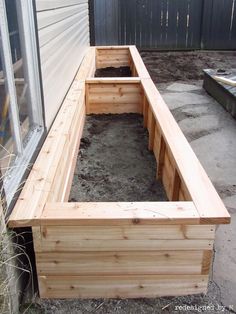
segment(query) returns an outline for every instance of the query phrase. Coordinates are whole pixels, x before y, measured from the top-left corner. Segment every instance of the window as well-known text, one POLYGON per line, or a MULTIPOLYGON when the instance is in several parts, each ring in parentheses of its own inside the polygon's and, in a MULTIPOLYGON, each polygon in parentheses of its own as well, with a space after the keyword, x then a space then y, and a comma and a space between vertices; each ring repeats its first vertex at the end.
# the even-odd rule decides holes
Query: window
POLYGON ((0 0, 0 169, 7 202, 8 206, 13 200, 14 196, 19 188, 23 177, 28 167, 43 135, 44 127, 40 86, 37 48, 35 35, 34 14, 32 0, 0 0))

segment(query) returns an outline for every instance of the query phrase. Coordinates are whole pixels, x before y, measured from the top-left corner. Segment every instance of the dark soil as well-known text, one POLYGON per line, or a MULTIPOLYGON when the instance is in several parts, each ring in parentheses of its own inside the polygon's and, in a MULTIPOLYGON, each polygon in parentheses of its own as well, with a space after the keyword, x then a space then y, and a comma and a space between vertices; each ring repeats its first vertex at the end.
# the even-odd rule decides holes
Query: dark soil
POLYGON ((203 69, 211 68, 224 70, 229 68, 235 68, 235 63, 236 51, 201 51, 179 52, 164 52, 152 51, 154 52, 141 51, 140 53, 147 68, 152 78, 155 83, 164 83, 176 81, 184 81, 186 82, 194 80, 199 80, 203 79, 203 69))
POLYGON ((131 67, 121 67, 117 68, 111 67, 107 67, 109 68, 97 69, 95 73, 95 77, 131 77, 132 75, 130 68, 131 67))
POLYGON ((73 184, 71 191, 70 201, 163 201, 167 200, 164 189, 160 181, 156 181, 156 161, 154 155, 147 149, 148 137, 147 131, 142 127, 142 117, 137 114, 122 114, 120 115, 92 115, 87 117, 84 133, 81 143, 79 156, 76 168, 73 184))

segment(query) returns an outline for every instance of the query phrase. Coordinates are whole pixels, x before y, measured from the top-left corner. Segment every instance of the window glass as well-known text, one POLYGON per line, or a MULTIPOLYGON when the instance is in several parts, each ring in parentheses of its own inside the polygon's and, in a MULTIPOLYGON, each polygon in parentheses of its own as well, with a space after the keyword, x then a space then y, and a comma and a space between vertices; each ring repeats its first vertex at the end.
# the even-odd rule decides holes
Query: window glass
POLYGON ((17 7, 17 0, 6 0, 6 6, 8 26, 9 31, 12 60, 15 82, 16 91, 19 114, 20 123, 21 127, 22 139, 26 141, 28 133, 30 129, 33 125, 31 117, 31 104, 29 91, 29 87, 27 75, 27 64, 25 56, 24 32, 21 29, 21 25, 19 24, 20 16, 20 11, 17 7))
MULTIPOLYGON (((0 161, 1 175, 5 175, 6 171, 10 168, 13 162, 15 155, 15 151, 14 142, 12 136, 10 118, 10 112, 9 114, 10 108, 9 95, 7 91, 5 77, 4 73, 1 52, 0 54, 0 161)), ((2 51, 2 47, 0 47, 0 51, 2 51)), ((1 46, 1 40, 0 43, 1 46)))

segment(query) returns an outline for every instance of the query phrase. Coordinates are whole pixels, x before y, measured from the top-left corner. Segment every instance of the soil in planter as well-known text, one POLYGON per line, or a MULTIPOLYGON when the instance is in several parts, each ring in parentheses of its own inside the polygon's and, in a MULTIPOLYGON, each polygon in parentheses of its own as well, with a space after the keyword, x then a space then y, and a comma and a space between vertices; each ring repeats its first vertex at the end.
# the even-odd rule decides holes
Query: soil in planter
POLYGON ((148 143, 148 133, 143 127, 143 118, 137 114, 122 114, 120 115, 92 115, 88 116, 86 122, 74 176, 71 192, 70 201, 92 201, 96 202, 103 201, 166 201, 167 199, 163 186, 160 181, 156 181, 156 161, 154 155, 147 149, 148 143))
POLYGON ((97 69, 95 73, 95 77, 131 77, 132 75, 130 68, 131 67, 121 67, 117 68, 111 67, 106 67, 108 68, 98 69, 97 69))

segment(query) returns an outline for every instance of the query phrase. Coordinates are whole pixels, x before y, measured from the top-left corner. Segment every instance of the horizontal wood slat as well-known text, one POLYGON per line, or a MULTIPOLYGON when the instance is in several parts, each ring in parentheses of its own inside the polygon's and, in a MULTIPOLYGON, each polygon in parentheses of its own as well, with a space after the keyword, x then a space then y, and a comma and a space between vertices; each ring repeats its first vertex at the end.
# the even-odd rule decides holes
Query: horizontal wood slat
POLYGON ((204 275, 147 275, 133 276, 129 275, 129 276, 50 276, 39 276, 40 296, 42 298, 122 298, 154 297, 183 295, 203 293, 206 292, 208 283, 208 276, 204 275))
POLYGON ((113 240, 107 239, 106 241, 102 240, 80 240, 76 241, 76 235, 71 242, 66 241, 63 236, 58 235, 58 239, 54 241, 47 240, 45 241, 42 240, 41 246, 41 250, 45 252, 51 251, 60 252, 87 251, 122 251, 126 250, 133 251, 139 250, 149 252, 147 251, 168 250, 208 250, 213 249, 213 240, 198 239, 172 240, 113 240))
POLYGON ((130 275, 134 274, 138 275, 159 274, 201 274, 202 270, 202 262, 204 251, 161 251, 157 252, 155 251, 147 253, 145 252, 112 252, 89 252, 83 253, 79 252, 67 253, 64 252, 60 253, 53 253, 49 252, 37 254, 37 270, 40 275, 58 275, 62 276, 71 275, 124 275, 130 275))
POLYGON ((112 226, 108 225, 98 226, 87 226, 83 225, 79 226, 75 225, 67 226, 60 225, 62 226, 42 226, 41 228, 42 236, 44 240, 54 241, 58 239, 58 234, 65 239, 63 240, 70 242, 74 239, 79 240, 108 240, 106 239, 115 240, 151 240, 192 239, 214 239, 215 235, 215 226, 195 225, 124 225, 116 225, 112 226))
POLYGON ((86 202, 84 203, 47 203, 40 218, 39 223, 43 225, 56 225, 60 226, 64 225, 108 225, 106 224, 115 225, 128 224, 126 225, 151 224, 155 225, 164 224, 199 224, 199 217, 193 202, 101 202, 97 203, 91 202, 86 202))
POLYGON ((109 67, 115 67, 130 66, 131 62, 130 53, 129 48, 119 49, 112 49, 108 48, 104 49, 97 48, 96 51, 96 67, 97 69, 109 67))
POLYGON ((133 84, 125 83, 110 83, 109 81, 96 83, 89 83, 87 80, 86 99, 87 113, 99 114, 106 113, 117 113, 141 113, 142 111, 141 105, 142 97, 141 85, 138 83, 131 83, 133 84))

